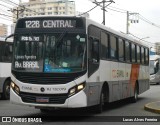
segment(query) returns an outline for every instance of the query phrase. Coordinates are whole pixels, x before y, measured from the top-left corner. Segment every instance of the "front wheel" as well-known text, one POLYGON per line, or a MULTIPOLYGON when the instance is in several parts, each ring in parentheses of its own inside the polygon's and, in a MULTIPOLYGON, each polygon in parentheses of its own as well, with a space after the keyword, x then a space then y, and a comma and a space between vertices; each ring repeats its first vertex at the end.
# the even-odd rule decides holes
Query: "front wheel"
POLYGON ((99 104, 97 106, 96 104, 95 111, 97 113, 102 113, 105 102, 104 104, 104 94, 103 89, 101 92, 99 104))
POLYGON ((10 85, 11 81, 10 80, 6 80, 8 81, 5 81, 3 88, 3 91, 2 98, 6 100, 10 99, 10 85))

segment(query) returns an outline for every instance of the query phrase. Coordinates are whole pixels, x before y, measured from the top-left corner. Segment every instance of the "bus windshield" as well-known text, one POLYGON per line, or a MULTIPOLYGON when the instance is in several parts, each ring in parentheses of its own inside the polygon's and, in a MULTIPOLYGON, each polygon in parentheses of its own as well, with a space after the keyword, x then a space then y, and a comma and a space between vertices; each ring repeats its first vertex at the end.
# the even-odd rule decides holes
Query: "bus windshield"
POLYGON ((14 56, 15 54, 14 60, 13 67, 15 70, 19 70, 29 72, 35 72, 58 73, 73 72, 77 72, 82 71, 87 68, 86 67, 86 43, 85 34, 79 33, 68 33, 65 32, 61 33, 41 34, 31 34, 33 35, 27 34, 20 35, 15 39, 14 44, 14 56))

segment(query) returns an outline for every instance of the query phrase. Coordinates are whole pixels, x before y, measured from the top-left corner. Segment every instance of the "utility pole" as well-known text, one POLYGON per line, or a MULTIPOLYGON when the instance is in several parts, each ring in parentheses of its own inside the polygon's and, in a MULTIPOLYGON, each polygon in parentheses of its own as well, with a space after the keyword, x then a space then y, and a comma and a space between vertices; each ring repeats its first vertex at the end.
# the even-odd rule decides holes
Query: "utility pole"
POLYGON ((105 7, 105 0, 101 1, 103 2, 103 9, 102 7, 103 13, 103 25, 105 25, 105 10, 106 12, 105 7))
POLYGON ((98 6, 103 7, 101 8, 103 11, 103 22, 102 22, 105 26, 105 12, 108 10, 104 9, 112 3, 116 3, 112 0, 107 1, 105 0, 104 0, 100 2, 96 1, 98 0, 93 0, 95 1, 92 3, 94 3, 98 6), (105 3, 110 3, 106 5, 105 3), (101 5, 102 4, 104 5, 101 5))
POLYGON ((129 34, 129 21, 131 21, 131 23, 139 23, 139 19, 135 18, 134 17, 136 17, 140 14, 138 13, 129 13, 129 11, 127 11, 127 15, 126 26, 126 34, 129 34), (131 14, 133 17, 133 18, 134 19, 130 19, 131 14))
POLYGON ((10 11, 14 14, 16 14, 16 21, 19 17, 19 14, 23 13, 25 9, 24 5, 23 7, 19 9, 19 7, 18 7, 15 9, 7 10, 10 11))

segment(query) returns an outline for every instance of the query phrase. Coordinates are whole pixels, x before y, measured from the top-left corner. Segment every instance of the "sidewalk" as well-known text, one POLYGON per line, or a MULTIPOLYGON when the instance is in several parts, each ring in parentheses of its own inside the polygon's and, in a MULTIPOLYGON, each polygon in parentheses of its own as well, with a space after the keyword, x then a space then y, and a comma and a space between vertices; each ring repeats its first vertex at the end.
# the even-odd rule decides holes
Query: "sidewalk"
POLYGON ((145 105, 144 108, 145 110, 149 111, 160 114, 160 101, 156 101, 158 102, 152 102, 145 105))

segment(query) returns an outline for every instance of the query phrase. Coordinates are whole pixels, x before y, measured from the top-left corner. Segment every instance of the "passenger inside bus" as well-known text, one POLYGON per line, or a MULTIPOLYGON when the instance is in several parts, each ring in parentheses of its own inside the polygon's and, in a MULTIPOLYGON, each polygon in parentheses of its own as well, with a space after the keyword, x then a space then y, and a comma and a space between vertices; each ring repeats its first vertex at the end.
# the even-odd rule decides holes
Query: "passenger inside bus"
POLYGON ((65 56, 68 58, 64 58, 63 62, 62 63, 62 67, 82 67, 83 57, 83 50, 81 45, 77 45, 79 46, 76 46, 69 57, 65 56))

